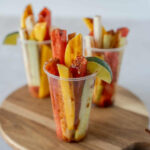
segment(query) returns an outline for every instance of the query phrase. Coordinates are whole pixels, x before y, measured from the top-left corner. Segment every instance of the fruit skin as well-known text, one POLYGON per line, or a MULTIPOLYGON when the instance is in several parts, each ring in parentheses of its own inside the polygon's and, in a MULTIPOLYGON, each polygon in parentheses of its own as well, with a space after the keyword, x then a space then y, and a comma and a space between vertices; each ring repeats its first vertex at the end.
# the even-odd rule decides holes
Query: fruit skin
POLYGON ((17 44, 17 40, 19 36, 19 32, 12 32, 14 33, 9 33, 5 38, 3 42, 3 44, 10 45, 16 45, 17 44))
POLYGON ((43 98, 49 95, 49 86, 47 76, 44 72, 43 67, 46 61, 48 61, 52 56, 52 52, 50 46, 46 45, 42 44, 44 45, 41 45, 41 49, 40 62, 40 83, 39 94, 39 98, 43 98))
POLYGON ((87 66, 87 71, 90 73, 96 73, 97 71, 97 77, 100 77, 100 79, 105 81, 106 82, 111 83, 112 79, 112 72, 109 66, 106 62, 102 60, 97 57, 86 57, 87 61, 88 61, 87 66), (100 70, 102 69, 103 71, 100 70))
POLYGON ((66 33, 67 34, 66 30, 55 29, 51 31, 51 40, 52 52, 53 58, 55 58, 59 60, 61 64, 64 64, 64 58, 67 42, 67 37, 66 33))
MULTIPOLYGON (((63 95, 64 107, 66 119, 67 125, 68 130, 74 130, 74 126, 75 114, 75 104, 73 90, 73 85, 72 87, 71 82, 63 80, 60 80, 62 95, 63 95)), ((58 69, 59 73, 59 76, 63 78, 67 78, 66 79, 70 77, 69 67, 68 69, 66 66, 59 64, 57 64, 58 69)))
POLYGON ((50 40, 49 29, 50 31, 51 23, 51 11, 49 9, 45 8, 43 8, 43 10, 39 13, 38 17, 39 16, 38 22, 45 22, 47 26, 46 29, 46 35, 44 40, 50 40))
POLYGON ((70 67, 72 63, 77 57, 78 56, 82 56, 82 52, 83 54, 82 49, 82 36, 83 35, 79 34, 77 35, 68 42, 65 53, 65 65, 68 67, 70 67))

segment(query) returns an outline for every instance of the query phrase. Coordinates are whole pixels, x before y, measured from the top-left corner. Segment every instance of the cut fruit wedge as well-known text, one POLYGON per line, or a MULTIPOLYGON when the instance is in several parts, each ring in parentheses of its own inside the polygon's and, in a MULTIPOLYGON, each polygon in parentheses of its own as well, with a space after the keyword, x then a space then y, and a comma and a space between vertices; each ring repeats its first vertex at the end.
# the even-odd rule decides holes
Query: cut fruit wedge
POLYGON ((3 44, 10 45, 16 45, 17 44, 17 40, 19 35, 19 32, 14 32, 9 34, 5 37, 5 38, 3 42, 3 44))
POLYGON ((93 19, 91 18, 83 18, 83 20, 86 25, 90 31, 93 31, 93 19))
MULTIPOLYGON (((68 129, 71 130, 75 129, 74 128, 75 112, 75 103, 73 93, 73 91, 71 83, 69 83, 69 81, 60 80, 61 88, 63 97, 64 105, 65 115, 68 129)), ((69 70, 66 66, 59 64, 57 64, 57 66, 60 77, 65 78, 69 78, 70 72, 69 74, 69 70)))
POLYGON ((112 79, 112 72, 109 66, 106 62, 102 60, 97 57, 87 57, 86 59, 88 60, 87 67, 88 74, 89 73, 97 73, 97 77, 98 77, 102 80, 108 83, 111 83, 112 79))

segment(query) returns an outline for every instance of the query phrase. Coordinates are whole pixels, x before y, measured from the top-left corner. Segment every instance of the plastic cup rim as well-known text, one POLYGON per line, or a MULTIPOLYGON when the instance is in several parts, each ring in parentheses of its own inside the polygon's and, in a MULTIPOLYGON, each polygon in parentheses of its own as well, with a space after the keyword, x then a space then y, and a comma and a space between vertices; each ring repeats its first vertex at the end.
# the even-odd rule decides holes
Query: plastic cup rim
POLYGON ((65 78, 54 75, 48 72, 45 68, 47 64, 47 62, 46 62, 43 67, 44 72, 46 73, 48 77, 50 77, 54 79, 68 81, 81 81, 89 79, 93 77, 97 77, 96 76, 97 73, 94 73, 83 77, 75 78, 65 78))
POLYGON ((51 42, 51 40, 42 41, 28 40, 24 40, 20 38, 19 37, 19 41, 25 44, 50 44, 51 42))
MULTIPOLYGON (((18 40, 23 43, 28 44, 50 44, 51 42, 51 40, 40 41, 32 40, 25 40, 21 38, 18 39, 18 40)), ((19 30, 26 31, 25 29, 21 29, 19 30)))
POLYGON ((115 48, 110 48, 106 49, 102 48, 87 48, 90 49, 95 52, 107 52, 105 51, 109 52, 113 52, 124 51, 124 50, 126 46, 121 46, 123 47, 115 48))

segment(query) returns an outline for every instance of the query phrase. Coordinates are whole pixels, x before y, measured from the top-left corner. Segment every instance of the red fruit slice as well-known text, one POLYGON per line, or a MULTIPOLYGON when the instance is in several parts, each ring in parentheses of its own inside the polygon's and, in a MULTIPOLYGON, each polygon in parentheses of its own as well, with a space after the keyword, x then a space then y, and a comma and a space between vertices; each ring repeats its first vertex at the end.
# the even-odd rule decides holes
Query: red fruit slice
POLYGON ((29 86, 29 91, 33 97, 38 98, 39 98, 39 93, 38 95, 39 91, 39 87, 37 86, 29 86))
POLYGON ((115 83, 108 84, 104 82, 103 83, 104 88, 102 94, 102 95, 100 99, 100 104, 98 104, 102 107, 107 107, 113 104, 113 99, 112 99, 115 92, 115 83))
POLYGON ((75 59, 77 60, 74 60, 70 68, 70 70, 74 78, 81 77, 85 76, 86 74, 87 66, 87 62, 86 58, 82 57, 83 56, 79 56, 75 59))
MULTIPOLYGON (((75 128, 77 128, 79 123, 79 114, 80 110, 81 102, 82 91, 84 86, 84 81, 78 81, 73 83, 74 89, 73 87, 74 91, 75 107, 75 128)), ((77 60, 74 60, 70 68, 71 74, 72 72, 73 77, 77 78, 78 77, 82 77, 86 75, 87 62, 86 58, 85 58, 81 56, 79 58, 79 56, 75 59, 77 60)))
POLYGON ((104 59, 110 66, 112 70, 113 76, 112 82, 115 81, 116 83, 117 79, 119 70, 118 71, 119 59, 119 52, 105 52, 104 55, 105 58, 104 59))
POLYGON ((94 36, 94 34, 92 30, 89 34, 90 36, 94 36))
POLYGON ((56 89, 58 89, 59 85, 57 80, 52 78, 49 78, 49 86, 51 98, 52 105, 54 118, 56 125, 56 131, 58 138, 63 139, 62 129, 61 124, 60 120, 61 122, 61 120, 59 112, 60 112, 59 100, 59 96, 58 92, 60 92, 56 89))
POLYGON ((67 43, 67 37, 66 33, 67 34, 66 30, 54 29, 53 31, 52 29, 51 36, 52 52, 53 58, 55 58, 59 60, 61 64, 64 64, 64 59, 65 51, 67 43))
POLYGON ((39 19, 38 22, 46 22, 47 24, 47 29, 45 37, 45 40, 49 40, 50 39, 49 30, 51 26, 51 11, 49 9, 45 8, 39 13, 38 17, 39 15, 39 19))
POLYGON ((128 33, 129 33, 129 29, 125 27, 124 27, 117 29, 117 32, 120 32, 122 37, 127 37, 128 33))
POLYGON ((57 64, 60 62, 56 59, 51 59, 46 65, 45 69, 50 73, 57 76, 59 75, 57 68, 57 64))

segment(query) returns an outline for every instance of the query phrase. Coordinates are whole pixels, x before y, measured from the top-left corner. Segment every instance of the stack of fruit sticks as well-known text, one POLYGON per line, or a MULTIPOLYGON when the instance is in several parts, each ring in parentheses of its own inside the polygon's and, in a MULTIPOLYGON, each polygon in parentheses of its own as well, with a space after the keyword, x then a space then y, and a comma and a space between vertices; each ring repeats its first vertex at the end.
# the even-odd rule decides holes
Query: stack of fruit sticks
MULTIPOLYGON (((106 31, 106 30, 102 24, 102 21, 101 16, 95 16, 94 19, 90 18, 83 18, 84 23, 86 24, 90 32, 88 36, 86 36, 84 40, 85 42, 85 47, 98 48, 108 49, 111 48, 116 48, 121 47, 126 45, 126 38, 128 34, 129 31, 128 28, 125 27, 117 29, 116 33, 114 30, 112 30, 106 31)), ((87 49, 88 52, 85 52, 90 55, 91 55, 90 49, 87 49)))
MULTIPOLYGON (((79 81, 70 81, 66 79, 71 78, 78 78, 83 77, 88 75, 87 68, 93 72, 93 64, 89 63, 85 57, 83 57, 82 35, 80 34, 72 33, 68 35, 68 41, 67 38, 67 31, 59 29, 53 29, 51 32, 51 36, 52 52, 53 56, 51 60, 46 64, 46 70, 50 73, 56 76, 59 76, 64 79, 64 78, 67 80, 57 80, 50 77, 49 81, 52 86, 50 86, 50 90, 52 94, 51 96, 54 109, 55 119, 59 133, 56 134, 61 138, 63 137, 66 140, 75 139, 76 141, 81 139, 85 136, 85 132, 88 127, 88 122, 91 104, 92 95, 92 91, 94 84, 94 79, 79 81), (57 97, 58 100, 54 99, 57 97), (63 96, 63 100, 61 99, 63 96)), ((105 80, 105 76, 103 76, 104 81, 105 80)), ((89 60, 90 62, 90 57, 89 60)))
POLYGON ((52 55, 50 44, 50 39, 49 32, 51 25, 51 11, 46 8, 45 8, 39 13, 39 17, 37 22, 35 22, 33 11, 31 5, 28 5, 25 9, 21 19, 21 26, 20 35, 23 47, 23 51, 25 64, 27 76, 29 87, 34 96, 37 97, 42 98, 49 95, 49 91, 47 77, 43 70, 43 66, 45 61, 46 61, 53 56, 52 55))

